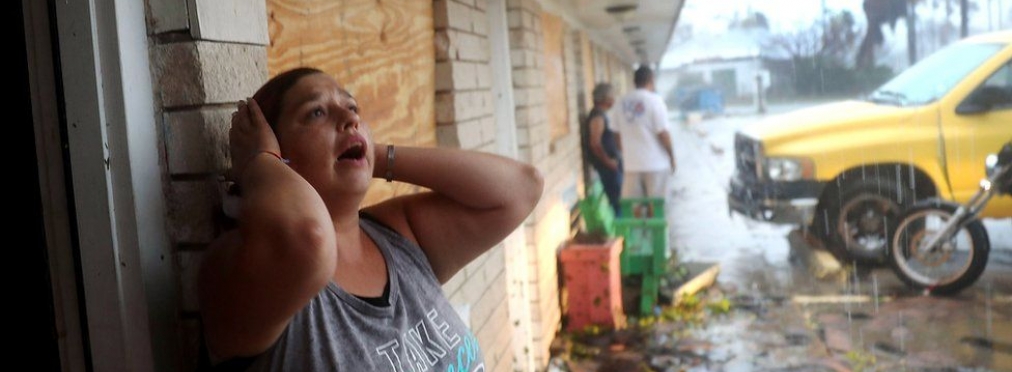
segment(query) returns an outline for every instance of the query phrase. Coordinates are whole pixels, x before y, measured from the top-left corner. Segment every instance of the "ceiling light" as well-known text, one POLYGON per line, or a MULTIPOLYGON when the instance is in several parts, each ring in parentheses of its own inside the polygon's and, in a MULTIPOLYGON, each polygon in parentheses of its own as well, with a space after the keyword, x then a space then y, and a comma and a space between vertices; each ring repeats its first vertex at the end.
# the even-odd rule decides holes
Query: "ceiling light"
POLYGON ((619 5, 613 5, 606 8, 604 10, 613 16, 620 21, 625 21, 629 19, 633 13, 639 6, 636 4, 621 4, 619 5))
POLYGON ((622 4, 620 5, 616 5, 610 6, 605 9, 608 13, 613 14, 617 14, 626 13, 634 10, 638 8, 638 4, 622 4))

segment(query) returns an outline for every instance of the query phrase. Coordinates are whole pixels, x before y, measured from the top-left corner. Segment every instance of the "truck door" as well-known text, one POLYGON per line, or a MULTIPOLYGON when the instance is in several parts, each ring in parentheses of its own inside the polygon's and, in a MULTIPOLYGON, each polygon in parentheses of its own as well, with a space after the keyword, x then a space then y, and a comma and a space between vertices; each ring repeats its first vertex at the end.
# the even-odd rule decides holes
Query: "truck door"
MULTIPOLYGON (((959 101, 954 108, 942 108, 944 143, 946 162, 949 178, 956 201, 962 203, 968 200, 978 189, 980 180, 984 178, 984 162, 987 155, 998 151, 1004 143, 1012 140, 1012 60, 1007 60, 959 101)), ((1004 196, 993 199, 984 212, 984 216, 1003 217, 1012 217, 1012 197, 1004 196)))

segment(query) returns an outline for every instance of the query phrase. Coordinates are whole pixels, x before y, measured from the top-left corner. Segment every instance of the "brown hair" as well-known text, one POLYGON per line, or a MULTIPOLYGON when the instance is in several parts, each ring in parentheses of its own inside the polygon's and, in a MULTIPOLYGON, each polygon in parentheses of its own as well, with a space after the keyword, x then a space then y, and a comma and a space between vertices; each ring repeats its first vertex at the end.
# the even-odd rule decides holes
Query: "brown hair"
POLYGON ((324 72, 318 69, 305 67, 300 67, 280 73, 268 81, 253 95, 253 99, 258 103, 269 125, 276 131, 276 127, 281 113, 284 95, 303 77, 324 72))

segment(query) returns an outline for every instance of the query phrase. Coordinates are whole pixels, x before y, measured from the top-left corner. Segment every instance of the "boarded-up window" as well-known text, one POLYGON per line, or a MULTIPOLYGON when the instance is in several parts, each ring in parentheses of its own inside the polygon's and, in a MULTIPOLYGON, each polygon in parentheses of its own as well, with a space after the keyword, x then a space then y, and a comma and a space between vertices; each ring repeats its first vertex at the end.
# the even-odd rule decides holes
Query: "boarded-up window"
POLYGON ((558 17, 547 13, 542 13, 542 27, 544 39, 544 45, 545 101, 545 107, 552 140, 556 140, 569 133, 568 118, 568 110, 563 48, 563 39, 564 33, 562 20, 558 17))
MULTIPOLYGON (((434 85, 434 37, 432 2, 412 0, 391 0, 379 2, 342 0, 337 1, 268 0, 270 44, 268 51, 268 69, 271 76, 290 69, 303 66, 321 69, 337 79, 357 100, 362 110, 362 119, 372 128, 374 142, 421 146, 435 146, 434 85)), ((394 195, 413 191, 413 186, 397 183, 374 182, 363 204, 371 204, 394 195)))
POLYGON ((609 60, 609 64, 612 82, 615 86, 619 86, 624 91, 633 88, 631 81, 632 81, 632 73, 627 65, 623 61, 612 56, 609 60))
POLYGON ((593 101, 592 92, 597 82, 594 73, 594 63, 590 40, 585 32, 580 32, 580 46, 581 54, 580 59, 583 71, 582 70, 583 77, 585 97, 584 103, 587 108, 593 107, 593 101))

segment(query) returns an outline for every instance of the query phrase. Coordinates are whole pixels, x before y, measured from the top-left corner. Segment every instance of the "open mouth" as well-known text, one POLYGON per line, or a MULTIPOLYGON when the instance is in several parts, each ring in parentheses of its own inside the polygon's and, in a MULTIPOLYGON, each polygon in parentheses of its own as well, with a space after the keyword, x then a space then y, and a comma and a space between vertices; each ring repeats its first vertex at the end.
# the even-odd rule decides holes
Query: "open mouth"
POLYGON ((350 147, 341 153, 338 158, 338 161, 355 161, 364 159, 366 153, 364 144, 360 143, 353 143, 350 147))

